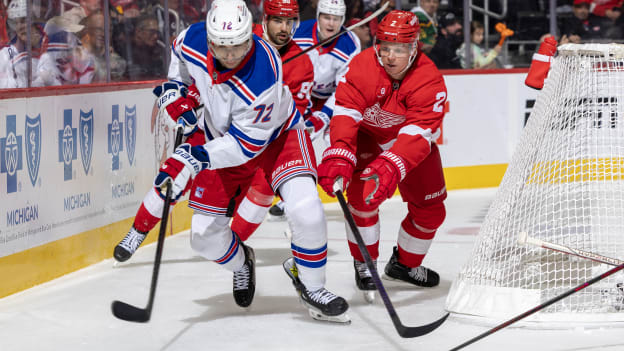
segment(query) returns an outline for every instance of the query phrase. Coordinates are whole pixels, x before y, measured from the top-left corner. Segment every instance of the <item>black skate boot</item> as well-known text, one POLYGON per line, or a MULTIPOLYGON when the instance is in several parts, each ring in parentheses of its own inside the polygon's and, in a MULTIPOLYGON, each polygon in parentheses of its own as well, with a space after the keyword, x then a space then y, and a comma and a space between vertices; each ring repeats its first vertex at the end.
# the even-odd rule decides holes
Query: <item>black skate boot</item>
POLYGON ((119 262, 125 262, 135 253, 138 248, 142 243, 146 237, 147 233, 143 233, 138 231, 132 226, 128 233, 120 243, 115 247, 114 252, 114 258, 119 262))
POLYGON ((303 305, 307 307, 311 317, 317 320, 344 323, 350 323, 350 319, 346 313, 349 307, 345 299, 334 294, 324 288, 312 292, 308 290, 298 277, 298 273, 294 258, 291 257, 283 262, 284 269, 288 275, 292 280, 293 284, 300 296, 300 300, 303 305))
MULTIPOLYGON (((371 303, 374 301, 376 288, 370 272, 365 262, 360 262, 354 259, 355 281, 357 286, 359 290, 363 292, 364 297, 367 302, 371 303)), ((376 267, 376 259, 373 262, 376 267)))
POLYGON ((439 276, 436 272, 421 265, 420 267, 410 268, 398 262, 398 251, 397 247, 393 247, 393 255, 385 267, 385 274, 384 278, 391 280, 399 280, 423 287, 433 287, 439 285, 439 276))
POLYGON ((240 242, 240 246, 244 250, 245 256, 245 261, 242 268, 233 272, 233 295, 236 303, 241 307, 248 307, 252 303, 255 291, 255 254, 252 248, 240 242))
POLYGON ((283 219, 284 213, 284 202, 280 200, 279 202, 269 208, 269 214, 276 218, 273 220, 279 220, 283 219))

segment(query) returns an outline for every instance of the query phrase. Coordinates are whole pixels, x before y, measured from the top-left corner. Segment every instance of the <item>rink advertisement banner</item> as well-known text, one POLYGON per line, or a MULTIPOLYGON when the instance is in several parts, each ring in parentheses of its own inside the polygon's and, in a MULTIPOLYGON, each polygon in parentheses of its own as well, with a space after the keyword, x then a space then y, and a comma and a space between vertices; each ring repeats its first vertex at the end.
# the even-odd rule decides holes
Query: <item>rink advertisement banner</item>
POLYGON ((154 136, 151 131, 151 118, 154 99, 150 89, 129 90, 0 100, 0 222, 0 257, 6 256, 132 217, 150 186, 155 170, 154 136))

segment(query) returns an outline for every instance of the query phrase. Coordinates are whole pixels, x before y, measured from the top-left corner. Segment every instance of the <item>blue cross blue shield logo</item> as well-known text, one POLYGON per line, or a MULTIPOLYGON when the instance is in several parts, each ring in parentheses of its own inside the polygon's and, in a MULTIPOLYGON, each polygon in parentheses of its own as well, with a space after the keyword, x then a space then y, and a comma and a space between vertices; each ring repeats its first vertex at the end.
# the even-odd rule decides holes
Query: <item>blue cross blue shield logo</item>
POLYGON ((32 185, 35 186, 37 180, 41 157, 41 138, 42 134, 41 119, 40 114, 33 118, 26 115, 25 124, 25 139, 26 159, 30 180, 32 185))
POLYGON ((129 163, 132 167, 134 159, 136 140, 136 105, 129 107, 125 106, 125 131, 126 149, 128 157, 129 163))
POLYGON ((58 161, 63 163, 64 171, 64 180, 67 181, 72 179, 72 161, 77 159, 77 132, 76 128, 72 128, 72 109, 64 109, 63 128, 58 131, 58 147, 59 157, 58 161))
POLYGON ((108 126, 108 153, 112 154, 112 170, 119 170, 119 155, 120 151, 123 151, 123 124, 119 120, 119 105, 112 105, 112 122, 108 126))
POLYGON ((88 174, 92 157, 94 133, 93 129, 94 125, 94 119, 93 108, 88 112, 80 111, 79 128, 79 133, 81 156, 83 167, 85 174, 88 174))
POLYGON ((0 173, 7 173, 7 193, 12 193, 17 191, 17 172, 22 169, 22 136, 18 136, 16 132, 16 115, 7 115, 6 120, 6 138, 0 138, 0 173))

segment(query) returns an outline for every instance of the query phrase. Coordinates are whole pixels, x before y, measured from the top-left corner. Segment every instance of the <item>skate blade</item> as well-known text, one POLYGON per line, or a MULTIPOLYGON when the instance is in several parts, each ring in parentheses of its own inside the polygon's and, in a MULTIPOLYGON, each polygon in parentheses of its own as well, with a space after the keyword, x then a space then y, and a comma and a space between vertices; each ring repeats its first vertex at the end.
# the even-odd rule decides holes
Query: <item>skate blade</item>
POLYGON ((309 314, 315 320, 348 325, 351 323, 351 320, 346 312, 340 315, 334 316, 328 316, 322 313, 314 308, 307 306, 309 314))
POLYGON ((374 290, 370 290, 372 291, 362 291, 364 299, 369 303, 371 304, 374 303, 375 298, 375 294, 376 295, 374 290))

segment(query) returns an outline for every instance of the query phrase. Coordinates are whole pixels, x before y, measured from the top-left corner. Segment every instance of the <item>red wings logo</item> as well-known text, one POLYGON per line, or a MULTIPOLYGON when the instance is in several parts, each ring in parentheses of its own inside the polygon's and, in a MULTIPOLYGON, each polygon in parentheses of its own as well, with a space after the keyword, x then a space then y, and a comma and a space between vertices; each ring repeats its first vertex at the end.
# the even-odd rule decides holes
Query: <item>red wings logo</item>
POLYGON ((396 125, 402 124, 405 120, 405 116, 392 113, 384 110, 380 107, 379 103, 377 103, 371 107, 367 108, 364 112, 364 123, 382 128, 389 128, 396 125))

